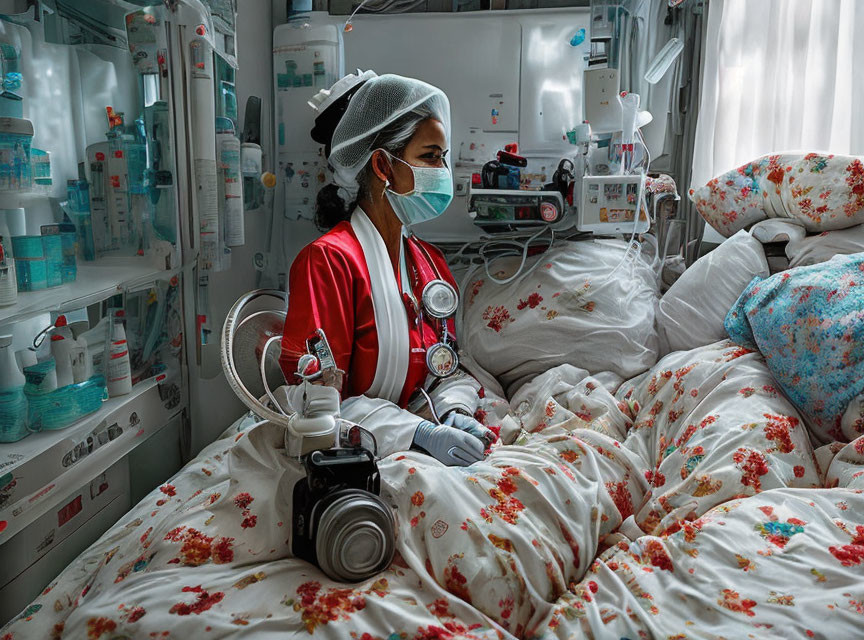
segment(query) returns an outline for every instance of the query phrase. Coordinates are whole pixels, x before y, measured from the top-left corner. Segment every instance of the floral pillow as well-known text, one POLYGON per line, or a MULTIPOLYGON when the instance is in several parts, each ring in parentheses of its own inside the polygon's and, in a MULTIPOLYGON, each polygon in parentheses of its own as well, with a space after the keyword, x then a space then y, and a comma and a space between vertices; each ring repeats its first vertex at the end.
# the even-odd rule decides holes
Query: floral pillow
POLYGON ((690 190, 690 197, 702 217, 722 235, 729 237, 738 231, 767 218, 778 217, 798 220, 809 232, 817 232, 845 228, 864 223, 864 164, 859 157, 815 153, 803 154, 784 153, 763 156, 710 180, 705 186, 690 190))
POLYGON ((742 347, 760 350, 774 377, 795 405, 809 419, 814 438, 826 443, 833 440, 848 441, 860 435, 860 426, 845 414, 851 402, 864 391, 864 252, 847 256, 839 256, 825 263, 789 270, 764 280, 757 277, 744 292, 726 317, 725 326, 731 338, 742 347))

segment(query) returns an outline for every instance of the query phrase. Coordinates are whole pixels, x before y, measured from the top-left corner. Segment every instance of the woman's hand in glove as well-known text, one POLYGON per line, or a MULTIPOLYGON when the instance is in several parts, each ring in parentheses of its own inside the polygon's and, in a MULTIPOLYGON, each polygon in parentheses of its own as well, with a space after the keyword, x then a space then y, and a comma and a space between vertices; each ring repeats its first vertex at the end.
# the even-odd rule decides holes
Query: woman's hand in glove
POLYGON ((417 428, 414 435, 413 444, 448 466, 466 466, 483 459, 485 446, 481 439, 469 433, 447 425, 436 425, 424 420, 417 428))
POLYGON ((466 415, 457 411, 451 411, 444 420, 444 424, 470 434, 481 440, 487 449, 497 439, 496 435, 490 430, 472 417, 466 415))

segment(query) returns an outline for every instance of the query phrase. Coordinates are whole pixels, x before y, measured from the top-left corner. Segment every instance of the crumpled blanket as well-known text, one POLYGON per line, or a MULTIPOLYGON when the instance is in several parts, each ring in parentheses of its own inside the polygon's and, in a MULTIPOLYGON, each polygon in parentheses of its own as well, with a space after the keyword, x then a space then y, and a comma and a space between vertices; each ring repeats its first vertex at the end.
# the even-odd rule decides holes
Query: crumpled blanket
MULTIPOLYGON (((496 446, 485 461, 467 468, 450 468, 414 451, 381 460, 382 496, 394 509, 398 524, 397 556, 390 569, 358 586, 333 583, 307 563, 286 557, 278 483, 285 463, 272 425, 246 423, 206 449, 175 478, 152 493, 63 572, 22 616, 0 632, 0 638, 102 638, 281 637, 286 636, 362 640, 481 639, 669 636, 710 632, 730 637, 782 635, 782 612, 794 604, 793 627, 844 638, 860 602, 864 507, 855 488, 817 489, 823 478, 798 413, 775 388, 762 357, 726 341, 689 352, 672 354, 612 395, 599 381, 572 367, 556 368, 523 388, 511 413, 520 423, 511 444, 496 446)), ((831 484, 860 484, 864 447, 819 451, 831 484)), ((487 421, 500 419, 503 401, 488 396, 481 408, 487 421)))
POLYGON ((625 447, 639 453, 646 466, 646 477, 652 486, 634 517, 645 533, 658 534, 675 530, 682 521, 701 517, 710 509, 729 500, 774 488, 791 487, 807 488, 821 486, 821 479, 806 428, 799 413, 778 389, 761 355, 738 346, 727 340, 687 352, 676 352, 663 359, 649 372, 623 385, 616 395, 630 407, 633 424, 624 443, 625 447))
POLYGON ((727 502, 668 536, 643 536, 634 541, 623 540, 600 556, 583 579, 560 599, 553 614, 527 636, 533 640, 588 638, 757 638, 764 639, 813 638, 825 640, 860 637, 864 605, 864 567, 864 494, 859 490, 842 488, 825 490, 773 489, 753 497, 727 502))

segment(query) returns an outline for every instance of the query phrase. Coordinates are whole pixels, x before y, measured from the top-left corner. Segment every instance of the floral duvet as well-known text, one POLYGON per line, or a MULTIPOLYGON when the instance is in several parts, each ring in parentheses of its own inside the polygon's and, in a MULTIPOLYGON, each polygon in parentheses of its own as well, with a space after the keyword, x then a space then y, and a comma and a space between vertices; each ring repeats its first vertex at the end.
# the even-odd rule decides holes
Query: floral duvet
MULTIPOLYGON (((446 467, 414 451, 382 460, 382 495, 394 508, 398 527, 397 556, 388 570, 362 584, 334 584, 308 563, 285 557, 275 487, 265 467, 243 465, 244 455, 275 437, 269 426, 245 421, 209 447, 171 481, 153 492, 76 560, 19 617, 0 631, 0 640, 80 638, 327 638, 353 640, 620 638, 852 638, 860 633, 864 612, 864 440, 812 449, 802 417, 776 388, 761 356, 726 342, 671 355, 611 395, 600 382, 571 367, 555 368, 520 390, 521 405, 512 409, 523 427, 511 444, 495 447, 485 461, 464 469, 446 467)), ((490 397, 484 410, 490 423, 501 410, 490 397)), ((273 480, 281 471, 271 460, 273 480)))

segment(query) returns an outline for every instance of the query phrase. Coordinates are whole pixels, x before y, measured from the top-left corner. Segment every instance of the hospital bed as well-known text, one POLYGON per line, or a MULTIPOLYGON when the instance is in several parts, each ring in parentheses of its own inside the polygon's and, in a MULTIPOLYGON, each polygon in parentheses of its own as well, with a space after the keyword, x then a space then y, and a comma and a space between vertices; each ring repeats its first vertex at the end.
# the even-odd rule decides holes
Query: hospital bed
MULTIPOLYGON (((232 481, 232 450, 261 422, 252 413, 242 418, 169 481, 152 492, 52 581, 37 599, 0 632, 2 639, 47 638, 312 637, 342 639, 657 637, 856 637, 864 607, 860 585, 864 528, 857 514, 864 513, 864 462, 859 441, 814 447, 801 415, 781 392, 760 354, 721 340, 659 357, 666 349, 657 344, 648 370, 622 381, 592 365, 589 371, 564 363, 532 376, 513 376, 507 390, 488 386, 479 409, 488 425, 507 413, 518 420, 518 428, 503 434, 509 446, 495 446, 485 461, 468 468, 449 468, 418 452, 404 452, 379 461, 383 498, 392 507, 397 527, 396 555, 387 570, 359 584, 335 583, 314 566, 289 556, 278 531, 261 532, 274 546, 264 552, 213 528, 211 506, 227 494, 247 529, 254 530, 268 510, 266 481, 238 492, 232 481)), ((588 335, 577 342, 576 354, 601 353, 611 345, 588 335)), ((525 292, 554 270, 541 267, 520 281, 525 292)), ((476 304, 486 295, 470 278, 465 295, 476 304)), ((627 246, 600 245, 602 250, 618 258, 627 246)), ((588 250, 583 243, 567 244, 572 254, 588 250)), ((631 287, 644 276, 622 273, 631 287)), ((518 349, 519 333, 512 333, 507 346, 518 349)), ((524 311, 541 312, 524 296, 524 311)), ((572 315, 580 319, 587 311, 583 304, 572 315)), ((637 269, 649 270, 647 255, 637 269)))

